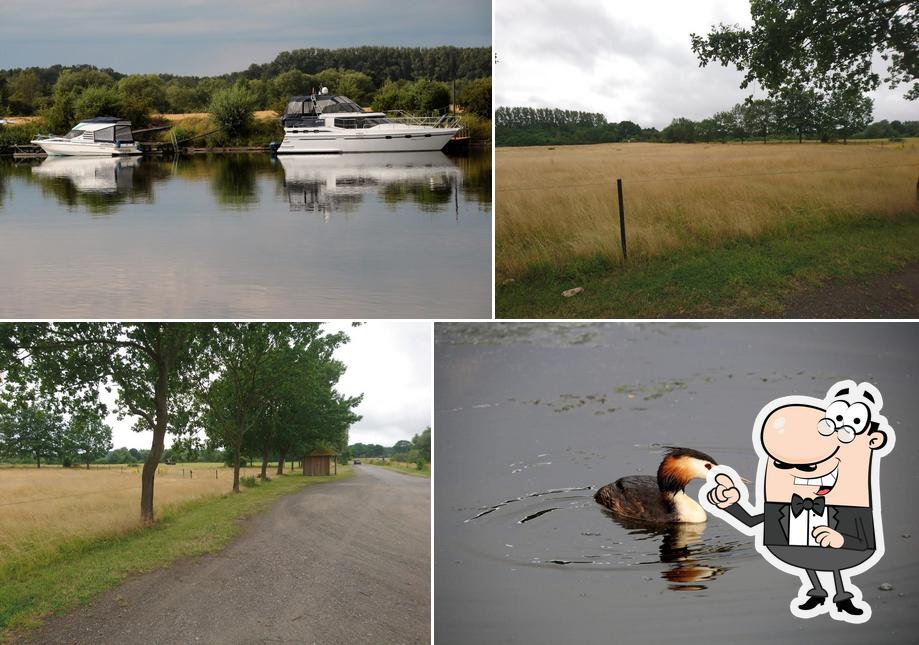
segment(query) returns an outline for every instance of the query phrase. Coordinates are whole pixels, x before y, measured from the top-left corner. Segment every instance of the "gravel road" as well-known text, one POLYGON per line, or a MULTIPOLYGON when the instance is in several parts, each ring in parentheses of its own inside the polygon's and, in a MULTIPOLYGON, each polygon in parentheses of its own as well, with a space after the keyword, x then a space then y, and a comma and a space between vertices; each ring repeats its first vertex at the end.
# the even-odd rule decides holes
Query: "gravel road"
POLYGON ((243 533, 216 555, 181 560, 166 568, 132 578, 70 615, 50 619, 28 638, 39 643, 194 643, 203 644, 296 643, 300 644, 371 643, 375 644, 428 643, 430 639, 430 480, 371 466, 355 466, 355 476, 342 481, 313 486, 281 499, 270 511, 247 520, 243 533))

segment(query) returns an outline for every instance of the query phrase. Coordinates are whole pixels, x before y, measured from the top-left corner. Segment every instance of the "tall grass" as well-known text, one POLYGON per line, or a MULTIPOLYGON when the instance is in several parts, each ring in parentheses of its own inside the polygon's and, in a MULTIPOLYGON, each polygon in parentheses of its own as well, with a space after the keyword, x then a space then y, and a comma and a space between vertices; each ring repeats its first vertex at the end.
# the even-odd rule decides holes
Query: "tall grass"
POLYGON ((629 259, 661 256, 678 249, 717 248, 725 241, 756 237, 769 233, 803 235, 822 226, 867 215, 889 217, 917 212, 916 182, 919 171, 919 140, 853 145, 800 144, 609 144, 547 148, 501 148, 496 151, 496 280, 542 275, 557 275, 622 263, 615 180, 622 176, 629 259))
MULTIPOLYGON (((92 469, 49 467, 35 468, 17 467, 0 469, 0 559, 27 556, 32 552, 39 552, 67 540, 129 531, 139 527, 140 467, 112 466, 92 469)), ((158 515, 167 508, 196 499, 219 496, 231 492, 233 469, 213 464, 192 464, 183 466, 161 466, 155 481, 155 502, 158 515)), ((245 468, 240 470, 243 476, 256 476, 260 468, 245 468)))

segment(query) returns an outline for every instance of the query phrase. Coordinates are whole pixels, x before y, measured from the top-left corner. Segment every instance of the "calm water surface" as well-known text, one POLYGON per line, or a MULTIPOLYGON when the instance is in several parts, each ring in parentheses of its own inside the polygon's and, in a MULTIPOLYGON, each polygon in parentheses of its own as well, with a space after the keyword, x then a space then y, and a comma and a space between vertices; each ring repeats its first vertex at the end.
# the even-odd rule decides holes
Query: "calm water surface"
POLYGON ((491 310, 491 154, 452 159, 438 152, 361 155, 302 156, 273 159, 266 155, 225 155, 185 157, 175 162, 147 159, 55 158, 25 163, 0 163, 0 318, 208 318, 241 317, 317 318, 406 317, 489 317, 491 310))
MULTIPOLYGON (((437 324, 435 336, 435 638, 437 643, 811 642, 816 643, 914 642, 919 624, 919 526, 915 491, 919 488, 919 442, 914 426, 919 414, 919 324, 723 323, 699 324, 543 324, 537 323, 437 324), (750 434, 757 411, 773 398, 794 393, 822 397, 829 386, 843 378, 873 381, 885 396, 884 411, 897 433, 896 449, 884 459, 881 474, 887 555, 872 569, 855 579, 874 611, 870 622, 857 627, 822 616, 808 621, 795 619, 787 609, 801 582, 766 563, 753 548, 753 540, 718 519, 667 531, 620 523, 591 499, 596 488, 627 474, 655 474, 664 444, 697 448, 753 478, 757 467, 750 434), (887 581, 894 590, 878 590, 887 581)), ((695 497, 699 482, 688 490, 695 497)))

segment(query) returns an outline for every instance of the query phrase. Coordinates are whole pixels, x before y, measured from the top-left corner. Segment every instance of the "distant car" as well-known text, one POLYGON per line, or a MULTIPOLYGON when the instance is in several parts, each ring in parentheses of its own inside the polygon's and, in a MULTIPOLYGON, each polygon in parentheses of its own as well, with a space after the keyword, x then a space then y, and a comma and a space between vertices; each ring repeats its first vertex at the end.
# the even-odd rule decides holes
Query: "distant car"
POLYGON ((353 462, 354 465, 360 465, 361 463, 362 462, 358 459, 354 459, 353 462))
POLYGON ((175 465, 176 462, 172 459, 167 459, 165 462, 166 465, 175 465))

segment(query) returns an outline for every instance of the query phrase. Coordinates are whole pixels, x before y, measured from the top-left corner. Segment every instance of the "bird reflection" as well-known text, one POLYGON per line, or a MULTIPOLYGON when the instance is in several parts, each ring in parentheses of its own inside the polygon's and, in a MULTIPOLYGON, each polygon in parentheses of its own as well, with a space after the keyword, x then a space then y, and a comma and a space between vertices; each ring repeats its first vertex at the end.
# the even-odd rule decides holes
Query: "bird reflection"
POLYGON ((661 576, 670 582, 669 589, 675 591, 695 591, 707 589, 707 585, 698 583, 712 580, 727 571, 727 567, 713 566, 703 560, 712 553, 702 546, 701 538, 707 525, 703 523, 657 524, 644 522, 632 519, 618 517, 605 510, 608 517, 627 530, 638 539, 661 537, 659 562, 670 566, 661 572, 661 576))

